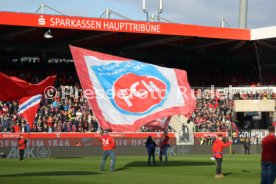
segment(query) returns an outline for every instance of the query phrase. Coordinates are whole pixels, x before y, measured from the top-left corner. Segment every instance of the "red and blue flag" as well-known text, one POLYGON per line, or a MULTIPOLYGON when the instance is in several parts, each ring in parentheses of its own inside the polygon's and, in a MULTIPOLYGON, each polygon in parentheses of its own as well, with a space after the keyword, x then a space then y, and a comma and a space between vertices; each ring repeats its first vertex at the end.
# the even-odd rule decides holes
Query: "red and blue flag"
POLYGON ((186 71, 182 70, 162 67, 126 58, 119 57, 98 52, 88 50, 71 46, 71 50, 78 75, 85 95, 88 100, 90 107, 95 115, 102 129, 112 129, 112 131, 123 132, 136 131, 142 126, 154 120, 180 114, 188 116, 192 114, 194 110, 196 101, 187 79, 187 75, 186 71))
POLYGON ((18 114, 20 114, 28 123, 30 127, 31 129, 34 122, 35 118, 35 117, 37 113, 38 109, 39 108, 42 95, 39 95, 41 94, 30 97, 24 97, 19 100, 19 105, 18 114))

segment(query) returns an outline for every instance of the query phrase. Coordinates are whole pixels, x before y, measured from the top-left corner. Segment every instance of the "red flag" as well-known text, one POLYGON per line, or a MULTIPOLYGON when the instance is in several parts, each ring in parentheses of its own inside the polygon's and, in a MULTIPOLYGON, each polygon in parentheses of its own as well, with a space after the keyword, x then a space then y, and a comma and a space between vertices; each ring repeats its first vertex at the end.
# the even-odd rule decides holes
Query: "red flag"
POLYGON ((238 128, 234 122, 231 122, 232 129, 238 133, 239 133, 239 129, 238 128))
POLYGON ((45 79, 39 83, 37 84, 31 84, 27 82, 16 77, 5 75, 6 74, 0 72, 0 101, 10 101, 17 100, 23 97, 29 96, 33 96, 38 94, 42 94, 47 87, 49 86, 53 86, 56 76, 50 76, 45 79))
POLYGON ((152 131, 163 131, 167 129, 170 121, 171 119, 171 115, 170 117, 161 119, 158 119, 149 123, 144 125, 144 127, 152 131))
POLYGON ((40 104, 40 102, 42 95, 39 95, 41 94, 30 97, 24 97, 19 100, 19 107, 18 114, 19 114, 25 118, 23 119, 26 119, 31 129, 38 109, 40 104))

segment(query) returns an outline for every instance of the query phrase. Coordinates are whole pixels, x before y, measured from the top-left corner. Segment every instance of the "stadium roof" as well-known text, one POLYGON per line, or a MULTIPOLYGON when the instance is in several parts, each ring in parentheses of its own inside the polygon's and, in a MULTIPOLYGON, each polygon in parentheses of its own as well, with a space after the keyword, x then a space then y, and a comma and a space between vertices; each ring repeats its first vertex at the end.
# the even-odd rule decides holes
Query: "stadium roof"
POLYGON ((253 46, 252 41, 256 40, 264 46, 274 50, 276 47, 272 42, 276 42, 276 27, 271 27, 256 29, 248 29, 226 28, 181 24, 157 22, 146 22, 140 21, 94 18, 54 15, 21 13, 10 12, 0 12, 0 51, 34 52, 59 53, 69 54, 69 44, 94 50, 102 51, 126 57, 139 59, 148 58, 148 56, 164 59, 174 56, 178 58, 184 53, 188 51, 196 51, 203 48, 207 52, 234 52, 251 52, 253 46), (43 36, 48 29, 50 29, 54 37, 46 40, 43 36), (269 39, 269 42, 260 39, 269 39))

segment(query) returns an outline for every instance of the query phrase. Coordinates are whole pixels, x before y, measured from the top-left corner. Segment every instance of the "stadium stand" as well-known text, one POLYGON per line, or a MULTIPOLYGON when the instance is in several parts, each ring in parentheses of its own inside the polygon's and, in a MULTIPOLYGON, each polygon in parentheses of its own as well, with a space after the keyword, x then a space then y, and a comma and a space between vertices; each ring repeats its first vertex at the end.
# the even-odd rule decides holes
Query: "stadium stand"
MULTIPOLYGON (((36 118, 33 127, 28 127, 28 125, 21 117, 17 115, 18 105, 18 101, 8 102, 0 102, 0 132, 13 132, 17 131, 16 122, 20 127, 20 131, 43 132, 93 132, 98 130, 98 125, 92 112, 89 108, 88 104, 81 91, 81 89, 73 63, 45 63, 5 62, 5 58, 0 71, 6 74, 18 77, 32 83, 37 83, 47 76, 53 74, 57 74, 57 78, 55 85, 57 92, 57 97, 53 99, 49 99, 44 96, 41 101, 40 108, 36 118), (71 95, 67 95, 61 96, 63 90, 72 91, 71 95)), ((233 99, 224 98, 217 99, 216 96, 213 100, 205 90, 209 89, 202 88, 201 93, 208 94, 201 98, 197 98, 197 107, 189 121, 194 122, 195 126, 194 131, 199 132, 209 131, 214 132, 228 131, 230 126, 233 121, 231 118, 233 104, 233 99)), ((258 81, 254 72, 246 76, 239 72, 227 71, 219 73, 214 70, 209 72, 204 72, 198 69, 199 73, 197 72, 188 71, 189 79, 191 86, 208 86, 212 85, 219 86, 225 86, 229 85, 238 86, 259 86, 258 81)), ((233 98, 234 100, 241 99, 276 99, 276 93, 263 92, 259 93, 234 94, 233 98)), ((276 78, 275 74, 268 72, 264 76, 264 84, 275 84, 276 78)), ((195 94, 196 96, 199 88, 195 88, 195 94)), ((141 131, 150 131, 142 127, 141 131)), ((168 131, 173 131, 170 126, 168 131)))

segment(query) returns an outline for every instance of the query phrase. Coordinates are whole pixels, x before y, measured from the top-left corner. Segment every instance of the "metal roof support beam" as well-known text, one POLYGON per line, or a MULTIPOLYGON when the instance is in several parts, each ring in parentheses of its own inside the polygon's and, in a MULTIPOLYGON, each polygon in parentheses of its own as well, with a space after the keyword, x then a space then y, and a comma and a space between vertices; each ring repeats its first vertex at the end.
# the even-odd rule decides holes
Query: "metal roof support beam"
POLYGON ((14 37, 20 35, 36 30, 38 28, 20 28, 22 29, 17 30, 19 29, 15 29, 18 31, 7 31, 7 34, 5 34, 1 33, 0 38, 0 40, 11 37, 14 37))
POLYGON ((164 44, 172 42, 181 40, 186 39, 188 38, 186 37, 182 37, 176 36, 178 37, 172 37, 157 39, 152 41, 139 43, 138 44, 130 45, 126 47, 123 47, 119 49, 113 50, 114 51, 121 50, 136 49, 140 48, 153 46, 157 45, 164 44))
POLYGON ((237 50, 243 46, 248 42, 245 41, 239 41, 239 42, 229 49, 228 52, 232 52, 237 50))
POLYGON ((108 8, 106 8, 104 12, 100 15, 100 18, 105 18, 110 19, 112 14, 120 18, 127 20, 131 20, 131 19, 116 12, 108 8))
POLYGON ((84 41, 88 40, 92 40, 95 39, 100 38, 114 34, 117 34, 114 32, 104 32, 102 33, 96 34, 88 33, 82 34, 78 36, 72 37, 73 36, 64 37, 60 39, 57 39, 55 40, 56 44, 51 43, 53 42, 43 44, 42 46, 43 48, 52 47, 58 47, 63 45, 74 44, 84 41))
POLYGON ((236 41, 237 40, 224 40, 222 41, 216 41, 218 42, 211 41, 211 43, 208 43, 200 45, 192 46, 181 49, 181 51, 186 51, 190 50, 203 48, 208 47, 210 47, 222 44, 229 43, 236 41))
POLYGON ((112 35, 117 34, 116 32, 102 32, 104 33, 100 33, 96 35, 91 35, 91 32, 89 36, 89 34, 84 35, 76 36, 77 37, 71 40, 68 41, 71 43, 78 43, 83 41, 97 39, 97 38, 101 38, 112 35))
POLYGON ((64 15, 66 15, 60 11, 57 10, 49 6, 42 3, 36 11, 35 13, 38 13, 41 9, 41 14, 44 14, 44 9, 47 8, 59 14, 64 15))
POLYGON ((269 43, 265 41, 256 41, 256 43, 258 43, 269 48, 274 49, 276 50, 276 46, 273 44, 269 43))

